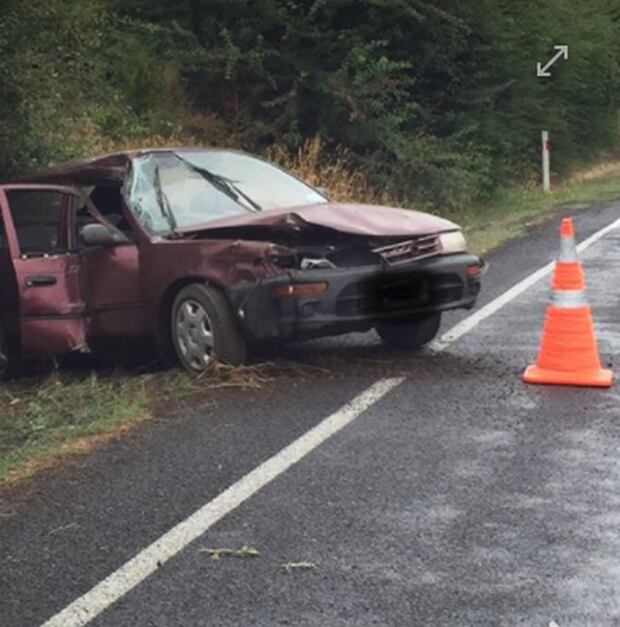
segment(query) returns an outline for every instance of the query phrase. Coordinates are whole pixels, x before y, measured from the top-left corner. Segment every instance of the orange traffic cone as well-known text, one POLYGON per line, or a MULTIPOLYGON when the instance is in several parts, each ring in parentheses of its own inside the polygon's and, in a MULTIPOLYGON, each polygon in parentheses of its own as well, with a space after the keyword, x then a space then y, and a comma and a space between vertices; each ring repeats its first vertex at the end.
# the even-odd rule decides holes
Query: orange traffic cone
POLYGON ((585 295, 585 282, 582 267, 577 255, 572 219, 568 218, 562 221, 560 230, 561 238, 560 255, 556 262, 553 276, 551 301, 547 309, 539 352, 536 364, 528 367, 523 374, 523 380, 528 383, 585 386, 610 387, 614 374, 609 370, 602 369, 598 353, 591 313, 585 295))

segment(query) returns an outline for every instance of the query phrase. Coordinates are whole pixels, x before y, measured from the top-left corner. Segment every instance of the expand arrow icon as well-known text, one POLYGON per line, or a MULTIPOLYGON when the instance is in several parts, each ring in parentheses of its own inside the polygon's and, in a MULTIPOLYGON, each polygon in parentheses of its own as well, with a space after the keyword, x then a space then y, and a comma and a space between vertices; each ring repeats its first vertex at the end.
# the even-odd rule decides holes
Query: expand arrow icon
POLYGON ((554 49, 558 51, 549 61, 546 65, 542 66, 541 62, 537 63, 536 72, 538 77, 550 77, 551 73, 548 71, 562 56, 566 61, 568 58, 568 54, 569 50, 567 45, 555 45, 554 49))

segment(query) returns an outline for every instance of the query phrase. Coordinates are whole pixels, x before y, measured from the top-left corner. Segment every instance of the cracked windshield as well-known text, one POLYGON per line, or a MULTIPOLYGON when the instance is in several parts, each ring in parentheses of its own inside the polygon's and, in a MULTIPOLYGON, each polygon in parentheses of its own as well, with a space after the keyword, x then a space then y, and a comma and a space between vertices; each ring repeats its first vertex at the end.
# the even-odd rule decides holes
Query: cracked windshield
POLYGON ((149 232, 155 234, 168 234, 177 228, 197 226, 220 219, 239 215, 247 212, 324 203, 326 199, 320 193, 284 171, 264 161, 235 152, 214 151, 159 152, 133 159, 133 169, 129 186, 129 195, 131 207, 135 215, 149 232))

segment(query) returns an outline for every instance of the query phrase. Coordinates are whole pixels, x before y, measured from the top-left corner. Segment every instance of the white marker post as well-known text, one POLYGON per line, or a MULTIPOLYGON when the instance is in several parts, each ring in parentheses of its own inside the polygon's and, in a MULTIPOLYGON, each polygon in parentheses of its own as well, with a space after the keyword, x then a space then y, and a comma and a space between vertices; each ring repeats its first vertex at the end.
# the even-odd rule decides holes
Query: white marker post
POLYGON ((548 131, 542 131, 542 150, 543 188, 544 192, 550 192, 550 149, 549 136, 548 131))

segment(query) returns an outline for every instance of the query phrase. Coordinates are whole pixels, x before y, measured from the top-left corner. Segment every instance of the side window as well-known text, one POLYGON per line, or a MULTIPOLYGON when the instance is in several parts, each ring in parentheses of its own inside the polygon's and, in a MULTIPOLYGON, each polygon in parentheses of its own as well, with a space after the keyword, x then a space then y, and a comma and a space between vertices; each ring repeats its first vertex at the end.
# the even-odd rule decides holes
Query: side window
MULTIPOLYGON (((101 215, 118 231, 119 243, 132 243, 136 241, 132 228, 125 215, 124 204, 120 186, 111 184, 99 185, 81 188, 82 196, 87 197, 101 215)), ((76 231, 76 240, 82 248, 84 244, 81 235, 82 229, 87 225, 100 223, 100 219, 93 215, 84 201, 77 208, 75 215, 76 231)))
MULTIPOLYGON (((103 216, 115 227, 131 240, 132 238, 132 229, 124 214, 124 208, 120 185, 98 185, 88 190, 82 190, 88 193, 91 202, 99 212, 103 216)), ((85 219, 87 220, 86 211, 80 211, 78 214, 78 225, 83 224, 85 219)))
POLYGON ((32 256, 58 253, 67 251, 66 233, 63 221, 63 207, 65 195, 60 192, 47 190, 12 190, 7 192, 8 201, 20 248, 22 254, 32 256))

